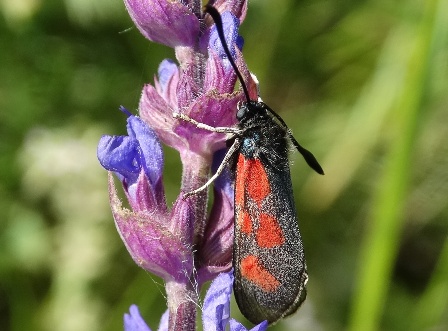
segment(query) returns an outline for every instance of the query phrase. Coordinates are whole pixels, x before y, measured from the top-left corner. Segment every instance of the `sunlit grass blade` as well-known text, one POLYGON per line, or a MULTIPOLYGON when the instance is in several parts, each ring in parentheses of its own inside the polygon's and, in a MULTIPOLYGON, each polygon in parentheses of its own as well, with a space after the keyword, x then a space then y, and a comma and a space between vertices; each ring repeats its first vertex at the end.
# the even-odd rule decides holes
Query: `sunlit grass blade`
MULTIPOLYGON (((436 266, 425 290, 417 304, 415 312, 410 320, 409 330, 425 330, 436 329, 444 316, 448 306, 448 238, 446 238, 436 266)), ((437 28, 434 34, 434 53, 446 52, 446 43, 448 39, 448 23, 447 19, 448 7, 448 2, 444 1, 439 1, 437 12, 436 25, 437 28)), ((433 66, 433 71, 438 70, 438 67, 433 66)))
POLYGON ((379 179, 378 189, 372 205, 371 223, 362 246, 359 263, 358 281, 354 297, 352 310, 349 320, 348 329, 353 331, 357 330, 369 331, 378 329, 390 281, 392 267, 397 254, 401 231, 404 223, 403 214, 411 170, 414 145, 418 132, 418 127, 423 109, 422 105, 425 93, 429 63, 431 56, 431 42, 433 34, 437 1, 426 1, 422 18, 415 37, 414 41, 409 43, 410 60, 403 90, 393 114, 390 124, 394 134, 391 140, 383 175, 379 179))

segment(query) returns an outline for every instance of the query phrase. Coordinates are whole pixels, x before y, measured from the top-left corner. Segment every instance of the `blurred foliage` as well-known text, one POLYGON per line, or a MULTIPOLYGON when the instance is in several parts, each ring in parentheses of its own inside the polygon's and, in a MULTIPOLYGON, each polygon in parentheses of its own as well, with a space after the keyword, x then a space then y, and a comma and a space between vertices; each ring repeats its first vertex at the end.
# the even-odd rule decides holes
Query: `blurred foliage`
MULTIPOLYGON (((250 68, 258 76, 263 99, 283 116, 301 143, 315 153, 326 171, 326 176, 315 176, 295 154, 292 172, 310 276, 308 300, 298 313, 275 326, 271 330, 447 330, 448 284, 448 129, 448 2, 441 0, 377 1, 333 0, 252 0, 241 33, 246 40, 244 54, 250 68)), ((135 110, 143 83, 151 82, 161 59, 175 56, 170 49, 146 41, 133 26, 121 0, 106 1, 68 0, 1 0, 0 5, 0 255, 0 323, 2 330, 122 330, 122 316, 132 302, 138 304, 151 327, 155 328, 164 309, 162 281, 140 270, 130 259, 115 230, 108 205, 106 175, 96 161, 96 145, 100 135, 125 133, 125 118, 117 109, 120 104, 135 110)), ((181 170, 176 152, 166 148, 166 186, 169 202, 177 195, 181 170)))

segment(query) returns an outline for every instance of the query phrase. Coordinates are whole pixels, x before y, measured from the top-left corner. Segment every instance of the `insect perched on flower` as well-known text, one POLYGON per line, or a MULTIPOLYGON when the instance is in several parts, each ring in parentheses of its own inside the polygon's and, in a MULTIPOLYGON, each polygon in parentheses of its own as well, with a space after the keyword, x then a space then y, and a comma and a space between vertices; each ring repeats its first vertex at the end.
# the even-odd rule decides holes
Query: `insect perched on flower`
POLYGON ((214 127, 198 122, 182 113, 175 113, 174 117, 193 123, 199 128, 215 132, 231 134, 229 149, 216 173, 202 186, 185 194, 186 198, 204 190, 216 179, 226 166, 230 164, 234 174, 235 212, 233 263, 235 280, 234 290, 237 303, 244 316, 255 324, 265 320, 272 323, 295 312, 306 298, 306 285, 308 278, 303 246, 299 230, 294 201, 288 159, 288 150, 290 141, 302 155, 310 167, 320 174, 325 174, 313 154, 301 146, 292 135, 282 118, 263 102, 251 100, 243 78, 234 61, 225 40, 220 13, 213 7, 207 4, 206 12, 210 14, 215 22, 219 37, 229 61, 241 83, 246 99, 239 104, 236 116, 239 123, 236 127, 214 127))

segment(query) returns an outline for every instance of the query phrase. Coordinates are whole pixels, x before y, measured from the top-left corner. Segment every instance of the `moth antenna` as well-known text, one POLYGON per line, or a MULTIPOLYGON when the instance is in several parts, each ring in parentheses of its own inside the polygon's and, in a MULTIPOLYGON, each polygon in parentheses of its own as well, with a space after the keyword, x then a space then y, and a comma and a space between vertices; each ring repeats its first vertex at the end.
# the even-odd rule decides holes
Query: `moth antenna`
POLYGON ((248 102, 251 102, 250 98, 249 93, 243 78, 238 68, 233 59, 225 39, 222 20, 220 15, 216 8, 209 4, 205 5, 205 12, 209 14, 213 19, 215 23, 217 29, 218 35, 228 59, 234 70, 242 86, 243 91, 248 102))

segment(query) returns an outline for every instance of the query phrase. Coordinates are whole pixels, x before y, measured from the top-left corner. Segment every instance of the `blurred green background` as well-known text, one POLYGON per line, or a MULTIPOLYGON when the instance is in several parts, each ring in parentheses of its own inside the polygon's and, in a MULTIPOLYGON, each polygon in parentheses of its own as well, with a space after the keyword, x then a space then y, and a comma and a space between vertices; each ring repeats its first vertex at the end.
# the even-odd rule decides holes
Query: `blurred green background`
MULTIPOLYGON (((327 174, 322 177, 314 174, 296 153, 291 156, 296 199, 307 256, 309 276, 307 301, 298 313, 275 326, 271 330, 448 330, 448 109, 448 1, 332 0, 252 0, 241 33, 246 40, 244 54, 250 69, 258 76, 263 99, 283 116, 300 142, 316 154, 327 174)), ((134 27, 121 0, 0 0, 0 330, 122 330, 122 316, 132 302, 138 304, 149 325, 155 330, 164 308, 162 283, 134 265, 116 232, 108 205, 106 173, 96 161, 96 144, 102 134, 125 134, 125 117, 118 110, 119 104, 136 110, 143 83, 152 82, 160 60, 174 55, 172 50, 146 41, 134 27)), ((169 202, 173 201, 179 190, 180 168, 177 152, 167 149, 166 184, 169 202)), ((233 315, 242 320, 236 309, 233 305, 233 315)))

